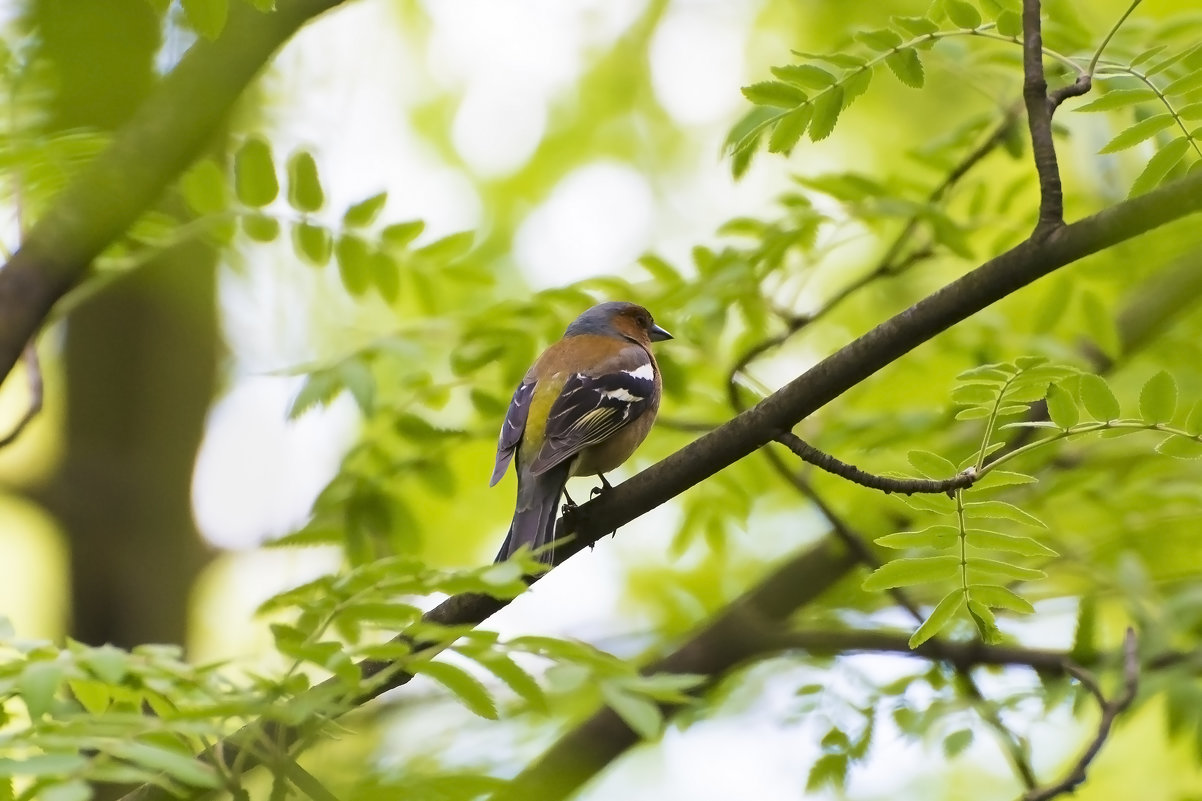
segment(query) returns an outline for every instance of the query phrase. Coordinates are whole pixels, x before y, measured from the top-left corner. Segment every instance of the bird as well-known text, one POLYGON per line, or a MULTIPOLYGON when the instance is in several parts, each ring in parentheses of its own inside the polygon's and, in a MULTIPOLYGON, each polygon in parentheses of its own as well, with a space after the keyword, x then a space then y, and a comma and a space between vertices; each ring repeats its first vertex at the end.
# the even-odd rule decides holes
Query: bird
MULTIPOLYGON (((495 561, 504 561, 524 546, 536 551, 554 540, 559 502, 570 476, 598 475, 606 489, 610 486, 603 475, 625 462, 648 434, 658 412, 662 391, 661 375, 650 344, 674 338, 656 323, 646 308, 632 302, 614 301, 591 306, 570 324, 561 339, 546 349, 530 368, 515 391, 501 428, 490 486, 496 486, 513 460, 518 481, 516 505, 510 528, 495 561)), ((552 564, 554 552, 549 547, 536 554, 540 562, 552 564)))

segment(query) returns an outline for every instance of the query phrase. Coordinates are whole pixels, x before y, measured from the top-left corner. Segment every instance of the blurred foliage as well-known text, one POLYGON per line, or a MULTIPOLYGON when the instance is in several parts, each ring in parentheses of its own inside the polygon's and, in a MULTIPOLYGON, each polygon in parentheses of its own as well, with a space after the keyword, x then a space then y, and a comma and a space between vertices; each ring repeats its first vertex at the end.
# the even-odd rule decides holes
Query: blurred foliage
MULTIPOLYGON (((637 298, 678 338, 657 351, 666 389, 660 423, 633 463, 646 466, 752 404, 845 342, 1024 237, 1036 220, 1036 184, 1017 107, 1021 85, 1019 0, 909 2, 845 5, 765 3, 748 36, 777 43, 742 91, 750 105, 728 125, 727 154, 735 176, 770 172, 781 188, 768 211, 739 215, 695 243, 688 260, 648 252, 630 269, 534 292, 523 283, 510 250, 519 223, 574 167, 603 156, 631 162, 662 188, 697 155, 697 142, 654 98, 648 54, 670 4, 653 1, 554 98, 540 147, 513 173, 477 181, 487 222, 480 231, 428 237, 423 220, 394 217, 384 190, 335 208, 321 156, 262 129, 240 131, 229 163, 201 160, 174 187, 198 218, 185 224, 150 214, 105 254, 84 294, 174 242, 200 236, 229 255, 233 270, 254 270, 261 248, 286 255, 292 281, 321 276, 306 311, 316 320, 333 293, 389 327, 292 369, 305 380, 288 413, 295 418, 346 393, 357 403, 362 429, 304 524, 273 547, 339 546, 345 566, 265 602, 278 671, 184 663, 177 652, 58 646, 6 636, 0 671, 0 798, 88 799, 92 782, 153 782, 183 794, 218 788, 246 798, 242 778, 194 761, 190 756, 260 716, 303 727, 297 746, 253 745, 273 770, 264 797, 477 799, 540 752, 549 738, 605 704, 649 742, 670 726, 736 718, 740 691, 754 698, 782 680, 796 701, 788 714, 816 731, 806 787, 846 789, 885 728, 951 759, 992 760, 974 744, 1006 730, 998 720, 1087 711, 1086 694, 1065 679, 1043 675, 1024 685, 1000 681, 985 702, 948 665, 918 663, 887 682, 853 669, 855 657, 789 656, 742 667, 699 694, 702 678, 637 671, 753 584, 776 560, 828 533, 824 508, 885 554, 881 568, 852 577, 795 616, 797 625, 904 629, 914 646, 934 636, 1020 645, 1069 627, 1059 645, 1084 664, 1113 653, 1127 624, 1137 627, 1148 672, 1140 702, 1165 698, 1164 739, 1202 745, 1202 701, 1194 658, 1162 659, 1198 650, 1202 624, 1197 555, 1202 321, 1190 301, 1162 306, 1153 291, 1202 245, 1195 221, 1171 226, 1154 240, 1123 243, 990 308, 860 384, 799 427, 815 445, 877 473, 945 478, 971 467, 982 481, 952 496, 885 497, 833 477, 753 455, 673 501, 667 556, 644 554, 613 575, 640 644, 624 649, 557 637, 440 629, 419 620, 432 595, 472 592, 514 598, 533 562, 479 566, 501 536, 511 501, 484 481, 509 395, 535 356, 584 308, 601 299, 637 298), (365 744, 336 764, 300 767, 293 757, 328 734, 357 686, 359 658, 381 659, 436 682, 458 705, 506 732, 500 757, 472 745, 475 723, 425 732, 400 753, 365 744), (844 137, 853 159, 802 159, 807 150, 844 137), (898 587, 921 607, 922 619, 899 618, 898 587), (659 703, 689 703, 688 711, 668 724, 659 703), (391 639, 400 630, 429 648, 391 639)), ((1202 117, 1202 17, 1133 15, 1112 32, 1123 5, 1084 17, 1066 0, 1046 2, 1045 49, 1053 86, 1091 71, 1097 90, 1059 111, 1057 134, 1071 214, 1147 191, 1200 164, 1196 120, 1202 117)), ((89 130, 52 140, 31 139, 24 122, 38 114, 38 68, 12 47, 1 54, 12 108, 0 148, 8 193, 35 219, 67 178, 105 142, 89 130)), ((412 126, 444 161, 460 162, 447 134, 458 91, 434 88, 410 110, 412 126)), ((156 3, 165 26, 210 40, 224 30, 229 0, 156 3)), ((430 724, 411 701, 358 724, 403 730, 405 714, 430 724)), ((421 5, 403 4, 398 17, 420 35, 432 25, 421 5)))

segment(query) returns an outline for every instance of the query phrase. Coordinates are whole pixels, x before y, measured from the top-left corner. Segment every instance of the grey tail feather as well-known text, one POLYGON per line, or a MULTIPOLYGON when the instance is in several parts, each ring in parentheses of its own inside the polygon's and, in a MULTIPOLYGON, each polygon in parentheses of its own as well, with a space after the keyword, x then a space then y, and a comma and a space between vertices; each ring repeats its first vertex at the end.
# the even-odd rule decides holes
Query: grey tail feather
MULTIPOLYGON (((560 500, 571 468, 567 462, 536 476, 523 475, 519 470, 517 501, 515 511, 508 534, 495 560, 499 562, 509 558, 523 545, 535 550, 554 540, 560 500)), ((553 549, 548 549, 539 555, 539 561, 550 564, 553 560, 553 549)))

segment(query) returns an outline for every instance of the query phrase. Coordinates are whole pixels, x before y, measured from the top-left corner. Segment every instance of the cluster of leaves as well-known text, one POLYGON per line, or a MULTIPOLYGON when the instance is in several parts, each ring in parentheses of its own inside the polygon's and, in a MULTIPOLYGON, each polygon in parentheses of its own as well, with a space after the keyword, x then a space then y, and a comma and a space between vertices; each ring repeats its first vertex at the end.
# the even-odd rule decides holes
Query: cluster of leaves
MULTIPOLYGON (((774 79, 747 85, 742 92, 756 106, 734 126, 727 140, 736 177, 744 173, 766 137, 768 152, 788 155, 806 134, 815 143, 831 135, 843 111, 868 90, 875 74, 884 66, 906 87, 923 88, 926 79, 922 56, 944 40, 969 36, 1021 46, 1021 3, 1016 0, 985 0, 977 4, 963 0, 938 0, 926 16, 894 17, 892 26, 854 33, 854 46, 826 54, 793 51, 799 62, 772 68, 774 79)), ((1202 130, 1191 125, 1202 118, 1201 46, 1196 44, 1201 24, 1194 15, 1180 15, 1153 26, 1129 26, 1110 51, 1121 54, 1103 59, 1101 48, 1090 52, 1092 36, 1074 15, 1055 13, 1045 25, 1045 55, 1068 72, 1068 80, 1088 73, 1106 92, 1076 109, 1085 112, 1119 112, 1128 120, 1099 153, 1117 153, 1155 138, 1155 151, 1131 186, 1130 195, 1142 194, 1193 167, 1202 157, 1198 138, 1202 130)))
POLYGON ((744 86, 743 95, 757 106, 735 125, 727 141, 735 177, 744 173, 766 136, 768 152, 788 155, 807 133, 811 141, 819 141, 831 135, 843 111, 868 90, 878 70, 886 67, 904 86, 921 89, 926 79, 921 54, 931 49, 941 40, 951 37, 976 36, 1017 43, 1021 34, 1021 3, 1016 0, 992 0, 985 4, 992 21, 986 22, 979 7, 965 0, 941 0, 933 5, 929 16, 894 16, 892 26, 854 33, 854 46, 826 54, 794 51, 800 62, 771 68, 775 79, 744 86))
POLYGON ((0 798, 85 801, 93 795, 88 782, 153 783, 177 793, 183 788, 217 789, 227 785, 227 779, 212 766, 196 761, 195 754, 239 725, 268 711, 264 698, 271 681, 259 680, 240 686, 230 681, 213 665, 197 666, 182 662, 180 648, 165 646, 140 646, 130 653, 110 646, 89 647, 70 641, 64 649, 48 643, 15 639, 10 628, 0 638, 0 761, 0 798))
POLYGON ((942 478, 969 469, 981 477, 970 489, 956 491, 952 497, 916 496, 903 500, 912 510, 938 514, 937 521, 918 529, 887 534, 875 540, 884 547, 907 550, 917 548, 942 553, 893 559, 867 577, 863 588, 871 590, 930 584, 958 578, 958 587, 946 592, 910 640, 914 648, 947 628, 965 607, 985 642, 997 642, 1001 637, 993 610, 1002 609, 1029 615, 1034 609, 1029 601, 1015 592, 1014 586, 1046 577, 1042 569, 1013 563, 1015 557, 1047 562, 1058 553, 1037 538, 999 529, 985 521, 998 521, 1047 530, 1041 519, 1012 503, 991 497, 979 501, 980 495, 1036 483, 1036 476, 999 469, 1002 465, 1063 440, 1090 434, 1120 435, 1140 431, 1164 433, 1154 449, 1159 453, 1186 459, 1202 458, 1202 402, 1195 404, 1182 428, 1172 425, 1178 410, 1176 381, 1161 370, 1147 381, 1139 395, 1139 418, 1122 418, 1119 403, 1103 377, 1048 363, 1043 357, 1026 357, 1011 363, 988 364, 963 372, 951 398, 961 409, 956 416, 959 420, 985 420, 985 430, 978 450, 958 466, 934 453, 913 450, 908 457, 917 471, 930 478, 942 478), (1001 433, 1018 429, 1053 432, 1028 443, 1008 442, 1001 433), (1031 407, 1038 400, 1046 404, 1047 420, 1031 407), (1013 416, 1025 419, 1006 423, 1000 421, 1013 416), (1082 411, 1093 419, 1082 421, 1082 411))
POLYGON ((432 267, 455 263, 472 247, 472 232, 457 232, 414 249, 414 241, 424 232, 424 223, 418 220, 378 224, 388 198, 382 191, 347 207, 336 230, 316 219, 327 203, 314 155, 302 149, 291 154, 282 169, 277 167, 270 144, 260 137, 250 136, 239 146, 232 161, 232 176, 211 160, 201 161, 182 177, 181 190, 189 205, 220 244, 229 244, 235 232, 235 219, 249 240, 267 243, 279 238, 283 222, 289 224, 294 252, 301 261, 322 268, 335 259, 342 285, 352 297, 361 298, 373 289, 386 303, 395 304, 401 296, 402 281, 408 279, 414 292, 427 292, 420 275, 432 267), (271 208, 281 196, 280 172, 286 176, 286 200, 289 213, 271 208))
POLYGON ((1202 163, 1201 126, 1202 112, 1202 45, 1197 44, 1202 24, 1194 14, 1171 18, 1153 27, 1135 26, 1115 43, 1115 48, 1124 58, 1100 60, 1094 78, 1102 94, 1074 110, 1088 113, 1111 112, 1113 117, 1122 117, 1124 126, 1099 151, 1104 154, 1121 152, 1150 141, 1155 151, 1130 187, 1130 196, 1142 194, 1202 163), (1147 47, 1147 42, 1158 42, 1155 46, 1147 47))

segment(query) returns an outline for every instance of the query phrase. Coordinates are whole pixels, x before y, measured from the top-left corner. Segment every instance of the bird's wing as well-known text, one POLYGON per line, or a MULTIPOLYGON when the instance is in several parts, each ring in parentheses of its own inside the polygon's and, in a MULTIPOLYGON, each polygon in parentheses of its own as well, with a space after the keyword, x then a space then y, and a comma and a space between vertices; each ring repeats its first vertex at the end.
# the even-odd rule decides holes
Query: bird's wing
POLYGON ((529 412, 530 402, 534 393, 536 382, 528 376, 516 389, 507 412, 500 434, 497 449, 495 464, 489 486, 495 485, 503 476, 523 436, 529 412))
POLYGON ((639 417, 647 408, 655 390, 654 367, 648 355, 640 347, 627 350, 606 369, 589 374, 578 372, 569 377, 550 409, 541 448, 530 465, 531 474, 538 475, 565 461, 587 447, 600 443, 639 417))

